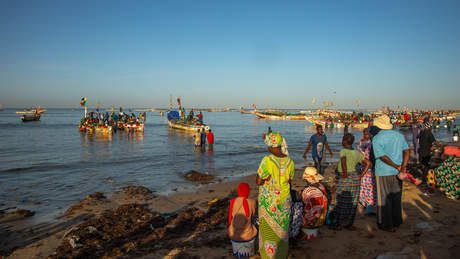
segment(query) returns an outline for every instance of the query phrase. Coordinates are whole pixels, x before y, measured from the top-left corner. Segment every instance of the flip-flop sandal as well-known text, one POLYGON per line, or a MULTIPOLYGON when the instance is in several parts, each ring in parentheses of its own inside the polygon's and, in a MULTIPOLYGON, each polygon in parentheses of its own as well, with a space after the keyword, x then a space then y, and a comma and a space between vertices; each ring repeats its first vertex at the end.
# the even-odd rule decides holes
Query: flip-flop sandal
POLYGON ((387 225, 383 225, 378 227, 381 231, 382 230, 390 232, 394 232, 397 231, 393 228, 389 228, 387 225))
POLYGON ((426 196, 433 196, 436 194, 432 193, 431 193, 427 191, 423 194, 426 196))
POLYGON ((344 225, 346 226, 342 226, 345 228, 351 231, 357 230, 356 229, 356 227, 352 225, 351 226, 349 225, 344 225))
POLYGON ((336 230, 342 230, 342 227, 337 225, 332 225, 328 227, 329 229, 336 230))

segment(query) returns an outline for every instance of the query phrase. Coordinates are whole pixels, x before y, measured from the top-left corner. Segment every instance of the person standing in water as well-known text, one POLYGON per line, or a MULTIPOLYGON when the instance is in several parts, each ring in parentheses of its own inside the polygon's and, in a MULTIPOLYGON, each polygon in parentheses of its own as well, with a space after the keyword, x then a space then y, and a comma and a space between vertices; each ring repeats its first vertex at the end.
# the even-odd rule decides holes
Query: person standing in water
POLYGON ((326 147, 330 153, 330 157, 334 156, 328 144, 326 135, 323 133, 322 126, 317 124, 316 129, 317 133, 311 136, 309 143, 303 155, 306 163, 307 161, 306 153, 312 148, 312 158, 315 164, 315 168, 316 168, 318 173, 321 174, 321 163, 323 156, 324 147, 326 147))

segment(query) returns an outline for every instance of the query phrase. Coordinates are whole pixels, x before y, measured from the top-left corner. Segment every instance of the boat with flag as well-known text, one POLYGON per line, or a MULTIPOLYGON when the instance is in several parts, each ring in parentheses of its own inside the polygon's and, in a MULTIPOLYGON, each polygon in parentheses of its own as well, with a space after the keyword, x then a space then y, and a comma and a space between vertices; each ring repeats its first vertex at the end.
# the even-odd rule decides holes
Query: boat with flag
MULTIPOLYGON (((173 128, 187 131, 198 132, 198 130, 208 132, 211 128, 211 127, 204 124, 203 124, 202 120, 200 120, 196 118, 187 118, 187 116, 181 112, 177 110, 170 110, 167 115, 167 120, 170 127, 173 128)), ((179 106, 179 110, 181 110, 180 95, 177 99, 177 101, 179 106)), ((171 105, 170 109, 171 107, 172 109, 172 96, 170 99, 171 105)))
POLYGON ((173 110, 173 111, 168 112, 167 118, 169 126, 172 128, 188 131, 190 131, 197 132, 198 130, 208 132, 211 128, 211 127, 204 124, 195 119, 191 120, 183 119, 180 118, 179 111, 177 111, 173 110))

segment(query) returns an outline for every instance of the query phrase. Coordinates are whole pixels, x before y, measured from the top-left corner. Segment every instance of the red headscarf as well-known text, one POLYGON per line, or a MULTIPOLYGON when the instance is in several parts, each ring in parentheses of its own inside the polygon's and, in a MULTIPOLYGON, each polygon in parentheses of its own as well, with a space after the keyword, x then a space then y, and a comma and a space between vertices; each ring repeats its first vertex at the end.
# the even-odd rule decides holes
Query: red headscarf
MULTIPOLYGON (((243 209, 244 207, 246 217, 249 217, 249 208, 248 204, 247 199, 250 193, 250 188, 248 184, 246 183, 240 183, 238 187, 238 197, 243 197, 243 209)), ((235 198, 231 200, 230 204, 229 219, 227 228, 231 225, 233 208, 234 203, 236 198, 235 198)))

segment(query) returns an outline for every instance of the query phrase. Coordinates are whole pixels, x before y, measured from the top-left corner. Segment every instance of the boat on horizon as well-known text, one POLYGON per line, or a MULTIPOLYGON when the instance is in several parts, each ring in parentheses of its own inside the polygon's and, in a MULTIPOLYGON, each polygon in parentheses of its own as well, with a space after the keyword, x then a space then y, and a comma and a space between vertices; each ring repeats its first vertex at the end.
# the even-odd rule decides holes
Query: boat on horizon
MULTIPOLYGON (((31 108, 27 108, 22 111, 17 111, 14 113, 21 114, 33 114, 37 113, 37 111, 38 109, 31 108)), ((46 110, 47 109, 43 109, 39 111, 42 113, 46 111, 46 110)))
POLYGON ((307 115, 303 113, 294 113, 283 111, 257 111, 257 110, 253 112, 254 114, 261 118, 275 120, 306 120, 307 115))
POLYGON ((316 125, 321 125, 327 127, 336 127, 340 128, 345 127, 346 124, 348 124, 348 127, 353 128, 366 128, 368 127, 370 122, 368 121, 361 122, 347 121, 329 121, 325 119, 321 119, 314 116, 305 116, 305 119, 310 122, 316 125))

